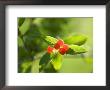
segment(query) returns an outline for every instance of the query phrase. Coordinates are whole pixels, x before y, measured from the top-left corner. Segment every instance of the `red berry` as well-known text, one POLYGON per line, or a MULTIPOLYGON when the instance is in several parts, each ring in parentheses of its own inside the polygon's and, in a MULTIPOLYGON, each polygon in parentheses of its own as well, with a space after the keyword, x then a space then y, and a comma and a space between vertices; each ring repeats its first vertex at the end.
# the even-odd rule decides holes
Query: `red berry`
POLYGON ((69 48, 69 46, 67 44, 64 44, 63 47, 65 50, 66 52, 69 48))
POLYGON ((64 44, 62 48, 59 49, 59 52, 63 55, 67 52, 69 48, 67 44, 64 44))
POLYGON ((60 54, 64 55, 66 52, 64 48, 60 48, 59 50, 60 54))
POLYGON ((54 48, 50 46, 48 46, 47 51, 49 54, 52 53, 54 48))
POLYGON ((57 42, 54 46, 55 49, 59 49, 60 47, 60 46, 57 42))
POLYGON ((64 43, 63 40, 59 39, 61 40, 58 40, 56 44, 54 46, 55 49, 59 49, 62 45, 63 46, 64 43))

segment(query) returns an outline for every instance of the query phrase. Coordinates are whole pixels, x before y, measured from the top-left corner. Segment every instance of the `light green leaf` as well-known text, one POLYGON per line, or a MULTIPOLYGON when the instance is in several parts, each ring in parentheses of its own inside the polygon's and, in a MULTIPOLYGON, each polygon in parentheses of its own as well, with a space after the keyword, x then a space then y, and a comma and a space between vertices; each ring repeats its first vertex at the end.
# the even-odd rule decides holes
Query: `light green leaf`
POLYGON ((40 25, 43 19, 44 18, 37 18, 33 20, 33 24, 38 25, 40 25))
POLYGON ((45 53, 40 60, 39 65, 46 64, 50 61, 50 54, 46 53, 45 53))
POLYGON ((34 60, 32 63, 32 65, 31 72, 34 73, 38 73, 39 71, 39 60, 34 60))
POLYGON ((71 35, 73 36, 66 37, 64 40, 65 43, 69 44, 82 45, 87 41, 87 37, 84 35, 71 35))
POLYGON ((45 39, 47 43, 52 45, 56 43, 58 40, 55 38, 50 36, 46 36, 45 39))
POLYGON ((62 55, 59 53, 57 53, 54 58, 53 57, 51 63, 56 71, 60 70, 60 69, 62 65, 62 55))
POLYGON ((21 67, 21 71, 22 73, 26 73, 31 72, 31 69, 32 61, 28 60, 24 60, 26 61, 22 62, 21 66, 20 69, 21 67))
POLYGON ((19 36, 18 39, 18 45, 19 47, 23 47, 24 45, 23 41, 19 36))
POLYGON ((81 46, 75 45, 69 45, 69 49, 67 53, 68 54, 73 54, 71 55, 75 54, 79 54, 87 52, 85 48, 81 46))
POLYGON ((31 22, 31 19, 27 18, 26 18, 22 25, 19 27, 19 29, 22 35, 23 35, 29 30, 31 22))

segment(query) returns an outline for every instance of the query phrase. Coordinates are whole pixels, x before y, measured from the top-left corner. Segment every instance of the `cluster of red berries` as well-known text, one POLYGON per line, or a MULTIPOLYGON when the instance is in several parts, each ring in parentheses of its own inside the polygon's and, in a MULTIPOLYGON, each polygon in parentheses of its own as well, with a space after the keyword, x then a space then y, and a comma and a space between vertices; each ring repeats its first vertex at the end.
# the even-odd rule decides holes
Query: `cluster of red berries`
POLYGON ((59 53, 63 55, 68 51, 69 47, 67 44, 64 44, 64 41, 60 39, 61 40, 58 40, 56 44, 55 43, 54 47, 48 46, 47 51, 49 54, 53 52, 55 50, 59 51, 59 53))

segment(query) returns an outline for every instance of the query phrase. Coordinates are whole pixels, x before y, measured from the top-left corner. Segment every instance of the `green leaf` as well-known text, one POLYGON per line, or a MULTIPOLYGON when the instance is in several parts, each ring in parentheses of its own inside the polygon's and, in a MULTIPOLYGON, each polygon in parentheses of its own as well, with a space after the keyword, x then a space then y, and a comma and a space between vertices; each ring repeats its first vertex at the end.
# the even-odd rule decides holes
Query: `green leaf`
POLYGON ((58 40, 55 38, 50 36, 46 36, 45 39, 47 43, 52 45, 56 43, 57 43, 58 40))
POLYGON ((39 65, 46 64, 50 61, 50 54, 46 53, 45 53, 40 60, 39 65))
POLYGON ((68 54, 73 54, 71 55, 75 54, 79 54, 87 52, 85 48, 81 46, 75 45, 69 45, 69 49, 67 53, 68 54))
POLYGON ((37 18, 33 20, 33 24, 38 25, 40 25, 43 19, 44 18, 37 18))
POLYGON ((31 72, 32 61, 30 60, 24 60, 20 66, 21 71, 19 72, 23 73, 26 73, 31 72))
POLYGON ((24 58, 30 57, 30 55, 26 48, 22 47, 18 47, 18 58, 21 62, 24 58))
POLYGON ((18 45, 19 47, 23 47, 24 45, 23 41, 19 36, 18 39, 18 45))
POLYGON ((72 36, 66 37, 64 40, 65 43, 69 44, 82 45, 87 41, 87 37, 84 35, 74 35, 72 36))
POLYGON ((56 71, 60 70, 60 69, 62 65, 62 55, 59 53, 58 52, 55 56, 54 58, 53 56, 51 63, 56 71))
POLYGON ((38 73, 39 71, 39 60, 34 60, 32 63, 32 65, 31 72, 34 73, 38 73))
POLYGON ((23 35, 29 30, 31 22, 31 19, 27 18, 26 18, 22 25, 19 27, 19 29, 22 35, 23 35))
POLYGON ((26 18, 18 18, 18 26, 21 26, 23 23, 25 19, 26 18))

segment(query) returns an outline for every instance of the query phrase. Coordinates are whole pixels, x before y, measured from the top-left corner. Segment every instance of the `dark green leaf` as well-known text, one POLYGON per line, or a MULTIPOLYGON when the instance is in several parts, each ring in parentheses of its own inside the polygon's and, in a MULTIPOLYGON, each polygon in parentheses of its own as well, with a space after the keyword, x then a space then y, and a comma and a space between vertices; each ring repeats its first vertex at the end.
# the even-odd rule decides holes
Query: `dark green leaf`
POLYGON ((18 58, 21 59, 26 57, 29 56, 29 52, 25 49, 27 48, 22 47, 18 47, 18 58))
POLYGON ((60 70, 60 69, 62 65, 62 55, 59 53, 58 53, 54 56, 56 57, 53 57, 51 62, 53 66, 56 71, 60 70))
POLYGON ((57 39, 53 37, 49 36, 46 36, 45 39, 47 43, 52 45, 56 43, 57 41, 57 39))
POLYGON ((21 26, 23 23, 25 19, 26 18, 18 18, 18 26, 21 26))
POLYGON ((46 53, 45 53, 40 60, 39 65, 46 64, 50 61, 50 54, 46 53))
POLYGON ((79 54, 87 52, 85 48, 81 46, 75 45, 69 45, 69 49, 67 53, 68 54, 73 54, 71 55, 75 54, 79 54))
POLYGON ((37 51, 37 52, 41 50, 42 50, 42 46, 43 46, 47 43, 43 42, 45 41, 41 39, 40 36, 40 32, 39 32, 37 27, 34 26, 36 25, 31 25, 30 29, 29 29, 23 37, 23 40, 25 44, 25 46, 28 50, 33 51, 37 51), (45 43, 45 44, 44 45, 44 43, 45 43))
POLYGON ((69 44, 82 45, 87 41, 87 37, 84 35, 71 35, 73 36, 66 37, 64 40, 65 43, 69 44))
POLYGON ((31 19, 27 18, 26 18, 22 25, 19 27, 19 29, 22 35, 23 35, 29 30, 31 22, 31 19))

